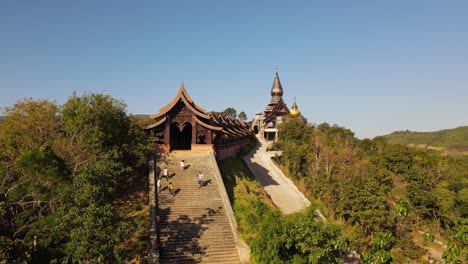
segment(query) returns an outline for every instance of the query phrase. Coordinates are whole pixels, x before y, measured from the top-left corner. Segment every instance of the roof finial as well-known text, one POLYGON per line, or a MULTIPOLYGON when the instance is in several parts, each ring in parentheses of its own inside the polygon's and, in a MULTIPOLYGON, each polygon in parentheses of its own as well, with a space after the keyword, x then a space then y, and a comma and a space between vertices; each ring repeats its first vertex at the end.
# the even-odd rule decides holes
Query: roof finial
POLYGON ((296 99, 294 95, 294 100, 291 111, 290 110, 290 115, 294 117, 296 117, 300 115, 301 113, 297 106, 296 101, 296 99))
POLYGON ((276 66, 276 75, 278 75, 278 66, 276 66))

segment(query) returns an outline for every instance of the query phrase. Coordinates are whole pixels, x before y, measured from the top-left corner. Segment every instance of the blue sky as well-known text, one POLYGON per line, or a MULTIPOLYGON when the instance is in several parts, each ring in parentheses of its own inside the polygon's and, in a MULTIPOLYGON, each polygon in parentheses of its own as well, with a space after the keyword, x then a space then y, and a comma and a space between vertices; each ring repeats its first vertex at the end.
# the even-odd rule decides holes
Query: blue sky
POLYGON ((130 114, 154 114, 173 99, 182 81, 194 101, 208 111, 221 111, 228 107, 245 112, 250 119, 256 112, 264 110, 270 99, 270 91, 277 66, 284 91, 284 98, 290 107, 295 96, 301 112, 312 124, 326 122, 350 128, 360 138, 382 135, 398 130, 429 131, 468 125, 468 1, 260 1, 17 1, 0 1, 0 107, 10 106, 22 98, 51 99, 62 105, 73 92, 103 92, 126 102, 130 114))

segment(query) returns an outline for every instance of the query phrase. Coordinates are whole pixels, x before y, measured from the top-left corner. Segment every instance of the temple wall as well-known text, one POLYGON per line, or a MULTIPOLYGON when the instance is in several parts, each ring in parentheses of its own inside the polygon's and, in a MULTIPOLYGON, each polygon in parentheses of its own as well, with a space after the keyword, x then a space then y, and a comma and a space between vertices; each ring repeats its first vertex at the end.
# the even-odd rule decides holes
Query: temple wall
POLYGON ((247 139, 240 142, 234 143, 227 146, 223 146, 223 147, 216 150, 217 157, 215 157, 219 160, 222 160, 226 158, 233 157, 235 157, 240 151, 242 147, 250 143, 250 139, 247 139))

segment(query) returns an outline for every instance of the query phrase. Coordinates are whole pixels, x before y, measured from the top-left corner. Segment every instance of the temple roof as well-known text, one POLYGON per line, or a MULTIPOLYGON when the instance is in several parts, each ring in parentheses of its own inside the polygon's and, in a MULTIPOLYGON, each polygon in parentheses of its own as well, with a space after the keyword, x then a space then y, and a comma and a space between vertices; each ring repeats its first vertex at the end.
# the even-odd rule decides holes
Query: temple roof
POLYGON ((190 110, 195 114, 194 117, 196 122, 205 127, 214 130, 220 131, 223 128, 219 127, 214 127, 209 124, 210 117, 203 108, 194 103, 190 96, 185 88, 183 81, 176 95, 170 103, 164 107, 160 109, 160 113, 152 115, 149 117, 156 120, 156 122, 152 124, 145 127, 145 129, 151 129, 159 126, 164 124, 166 120, 166 116, 177 104, 177 103, 181 102, 190 110))
POLYGON ((216 131, 222 131, 223 128, 221 127, 211 125, 206 123, 199 119, 195 116, 194 117, 195 122, 208 129, 216 131))
POLYGON ((227 135, 234 136, 241 134, 244 135, 249 135, 250 133, 249 127, 247 124, 238 122, 237 119, 229 118, 222 117, 221 115, 210 114, 215 125, 217 125, 223 127, 223 131, 222 132, 227 135))
POLYGON ((154 115, 150 116, 150 118, 157 119, 164 115, 172 109, 179 101, 183 101, 186 106, 193 112, 197 115, 207 119, 209 119, 209 117, 204 109, 193 102, 184 86, 184 85, 183 81, 178 92, 174 98, 169 104, 162 108, 161 108, 159 113, 154 115))
POLYGON ((276 70, 276 74, 274 80, 271 90, 271 97, 272 95, 271 103, 277 103, 282 98, 283 94, 283 89, 281 83, 279 79, 278 70, 276 70))
POLYGON ((161 118, 156 122, 152 124, 145 127, 145 129, 150 129, 158 126, 162 124, 164 124, 165 120, 166 122, 166 117, 164 116, 165 117, 161 118))
POLYGON ((278 103, 274 104, 273 106, 271 103, 265 112, 265 115, 263 121, 265 123, 270 121, 277 116, 281 116, 286 114, 289 113, 289 110, 282 98, 281 98, 278 103))
POLYGON ((151 116, 156 122, 143 128, 148 130, 164 126, 167 121, 168 115, 167 115, 179 102, 183 103, 186 107, 194 113, 193 120, 198 124, 206 128, 216 132, 220 132, 227 136, 237 137, 240 135, 250 135, 250 127, 244 122, 238 119, 230 118, 225 118, 219 115, 215 115, 212 113, 206 114, 205 110, 193 102, 184 86, 183 82, 178 92, 174 98, 169 104, 162 108, 161 108, 159 113, 151 116))

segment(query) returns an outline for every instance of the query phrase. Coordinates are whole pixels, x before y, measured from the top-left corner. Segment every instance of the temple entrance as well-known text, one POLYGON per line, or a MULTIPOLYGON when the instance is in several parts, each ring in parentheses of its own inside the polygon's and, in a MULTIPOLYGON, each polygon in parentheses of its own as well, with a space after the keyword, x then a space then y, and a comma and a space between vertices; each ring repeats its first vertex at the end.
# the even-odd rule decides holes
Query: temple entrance
POLYGON ((254 134, 258 134, 259 132, 259 128, 256 124, 254 127, 254 134))
POLYGON ((276 132, 264 132, 264 139, 268 142, 277 140, 276 139, 276 132))
POLYGON ((171 124, 170 133, 170 141, 171 150, 175 149, 184 150, 191 150, 192 132, 192 126, 191 124, 187 122, 183 124, 182 132, 180 129, 178 123, 174 122, 171 124))

